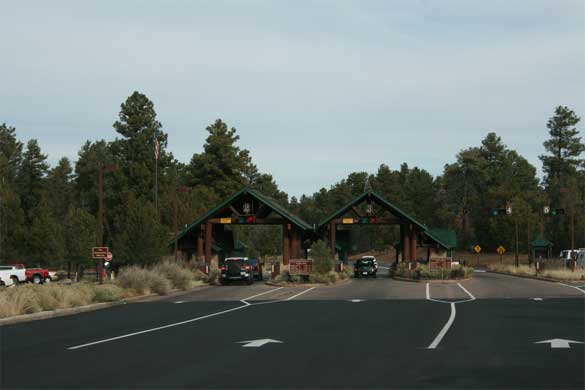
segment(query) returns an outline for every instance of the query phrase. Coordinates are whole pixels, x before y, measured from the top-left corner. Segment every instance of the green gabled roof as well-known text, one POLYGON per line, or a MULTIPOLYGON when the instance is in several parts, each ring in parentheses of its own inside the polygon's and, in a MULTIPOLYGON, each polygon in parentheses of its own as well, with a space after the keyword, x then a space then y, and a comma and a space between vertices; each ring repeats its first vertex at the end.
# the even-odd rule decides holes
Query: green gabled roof
POLYGON ((531 242, 531 246, 537 248, 541 248, 552 247, 553 245, 553 243, 547 239, 542 237, 537 238, 531 242))
POLYGON ((292 214, 282 206, 277 203, 276 201, 271 198, 261 194, 256 191, 246 187, 244 187, 227 198, 221 203, 198 218, 180 232, 177 238, 179 240, 185 236, 191 229, 203 223, 207 220, 213 217, 216 213, 224 208, 232 202, 239 196, 245 193, 249 194, 272 209, 275 212, 295 225, 303 230, 312 230, 313 227, 298 217, 292 214))
POLYGON ((428 228, 423 224, 416 220, 416 219, 385 199, 380 195, 373 191, 365 192, 360 195, 342 207, 319 223, 319 229, 334 219, 342 216, 348 212, 355 205, 361 202, 369 195, 376 199, 376 200, 394 214, 407 220, 411 223, 419 227, 420 229, 425 230, 428 228))
POLYGON ((424 233, 430 238, 442 246, 447 250, 455 248, 457 244, 456 239, 456 232, 451 229, 427 228, 424 233))

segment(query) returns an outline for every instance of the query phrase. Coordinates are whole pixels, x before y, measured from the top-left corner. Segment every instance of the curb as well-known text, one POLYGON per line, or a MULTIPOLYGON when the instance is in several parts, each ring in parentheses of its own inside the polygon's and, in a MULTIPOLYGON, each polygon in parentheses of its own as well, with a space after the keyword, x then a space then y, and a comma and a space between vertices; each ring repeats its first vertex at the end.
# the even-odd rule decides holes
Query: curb
POLYGON ((473 278, 472 277, 457 279, 413 279, 403 278, 394 276, 390 278, 399 281, 409 282, 420 283, 431 283, 446 284, 457 283, 463 281, 471 280, 473 278))
POLYGON ((571 282, 577 280, 570 280, 556 279, 540 277, 528 275, 518 274, 514 274, 503 272, 488 270, 486 270, 486 272, 491 273, 509 276, 515 277, 519 277, 529 279, 544 281, 556 283, 571 282))
POLYGON ((54 318, 67 316, 104 309, 124 304, 142 301, 154 301, 187 293, 204 286, 197 286, 189 290, 171 290, 167 295, 159 295, 154 293, 126 298, 117 301, 109 302, 103 302, 82 306, 70 308, 52 310, 29 314, 24 314, 6 318, 0 319, 0 327, 3 326, 54 318))

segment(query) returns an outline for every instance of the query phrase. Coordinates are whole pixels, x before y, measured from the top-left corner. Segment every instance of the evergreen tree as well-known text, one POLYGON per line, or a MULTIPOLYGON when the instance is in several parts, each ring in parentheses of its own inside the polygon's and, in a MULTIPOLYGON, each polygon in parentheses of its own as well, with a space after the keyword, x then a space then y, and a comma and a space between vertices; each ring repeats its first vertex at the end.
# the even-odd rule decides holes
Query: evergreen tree
POLYGON ((205 128, 209 134, 206 140, 203 153, 193 155, 189 168, 191 186, 204 186, 209 187, 221 198, 225 198, 256 178, 255 168, 250 165, 249 151, 239 148, 236 144, 239 139, 235 128, 228 129, 228 125, 218 118, 214 124, 205 128))
POLYGON ((144 265, 157 263, 168 249, 167 245, 172 236, 168 235, 166 230, 159 220, 157 212, 153 204, 149 202, 139 201, 130 197, 125 204, 123 209, 123 213, 118 216, 116 224, 116 231, 120 232, 113 237, 113 253, 116 258, 116 262, 120 264, 140 264, 144 265))
POLYGON ((549 154, 540 156, 545 174, 545 182, 550 185, 564 185, 563 179, 575 174, 577 168, 583 161, 580 157, 581 153, 585 150, 585 146, 582 142, 576 126, 581 120, 573 111, 566 107, 558 106, 555 111, 555 115, 548 120, 547 127, 549 131, 550 138, 544 142, 545 148, 549 154))
POLYGON ((47 201, 43 200, 31 211, 32 223, 27 235, 27 248, 28 260, 36 264, 40 264, 54 266, 60 265, 65 256, 65 244, 62 220, 59 219, 53 214, 47 201))
POLYGON ((64 157, 60 159, 57 166, 49 171, 47 177, 46 190, 46 194, 51 210, 60 218, 65 218, 68 208, 74 203, 72 177, 72 168, 69 159, 64 157))
POLYGON ((27 223, 30 224, 31 220, 31 211, 39 205, 43 192, 48 166, 46 162, 47 156, 41 153, 37 140, 33 139, 28 142, 22 159, 16 180, 18 191, 23 209, 27 218, 27 223))
MULTIPOLYGON (((70 265, 72 264, 77 267, 78 272, 83 273, 81 269, 91 267, 92 263, 91 249, 96 243, 96 219, 84 209, 76 207, 69 207, 65 220, 65 227, 66 259, 70 265)), ((68 267, 69 271, 72 268, 68 267)))

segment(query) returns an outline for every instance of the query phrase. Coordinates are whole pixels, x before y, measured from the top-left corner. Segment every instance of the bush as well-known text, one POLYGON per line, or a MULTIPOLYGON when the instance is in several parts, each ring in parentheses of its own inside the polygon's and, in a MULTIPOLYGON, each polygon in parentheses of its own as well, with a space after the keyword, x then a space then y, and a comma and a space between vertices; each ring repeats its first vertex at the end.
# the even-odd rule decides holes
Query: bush
POLYGON ((0 293, 0 318, 3 318, 17 315, 35 313, 42 310, 36 299, 36 295, 33 290, 27 286, 24 286, 16 288, 4 289, 0 293))
POLYGON ((330 251, 325 242, 320 240, 312 244, 310 253, 313 260, 313 272, 320 274, 326 274, 333 270, 335 263, 334 255, 330 251))
POLYGON ((104 284, 95 286, 94 293, 94 302, 111 302, 116 301, 122 299, 125 295, 124 290, 120 287, 116 285, 112 284, 104 284))
POLYGON ((161 295, 165 295, 169 293, 171 289, 171 283, 163 276, 151 270, 145 269, 135 266, 131 266, 122 269, 116 279, 115 284, 123 288, 134 290, 137 294, 148 294, 153 292, 161 295))
POLYGON ((328 284, 335 283, 338 279, 338 273, 337 273, 333 271, 330 271, 326 273, 322 273, 314 272, 310 274, 309 281, 312 283, 321 283, 328 284))
POLYGON ((410 271, 408 269, 408 262, 401 262, 391 274, 391 276, 395 276, 419 280, 430 280, 453 279, 467 278, 472 274, 473 268, 462 266, 454 266, 450 269, 431 269, 426 265, 422 264, 418 264, 417 267, 410 271))
POLYGON ((178 289, 185 290, 190 288, 195 277, 191 271, 183 267, 176 263, 168 262, 164 262, 152 268, 154 272, 164 276, 170 281, 173 287, 178 289))

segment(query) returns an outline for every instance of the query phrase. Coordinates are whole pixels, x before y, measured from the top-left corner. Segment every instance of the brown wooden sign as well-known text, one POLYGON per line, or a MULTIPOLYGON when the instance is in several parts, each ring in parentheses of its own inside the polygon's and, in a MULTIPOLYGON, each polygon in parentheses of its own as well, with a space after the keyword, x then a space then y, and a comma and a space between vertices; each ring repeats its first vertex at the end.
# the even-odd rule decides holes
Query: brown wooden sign
POLYGON ((450 269, 452 260, 449 258, 433 258, 435 259, 430 259, 429 264, 429 268, 432 269, 444 269, 442 268, 450 269))
POLYGON ((92 250, 92 258, 97 259, 105 259, 108 255, 109 250, 108 247, 93 247, 92 250))
POLYGON ((312 271, 312 266, 313 260, 309 259, 291 259, 290 262, 289 275, 309 275, 312 271))

